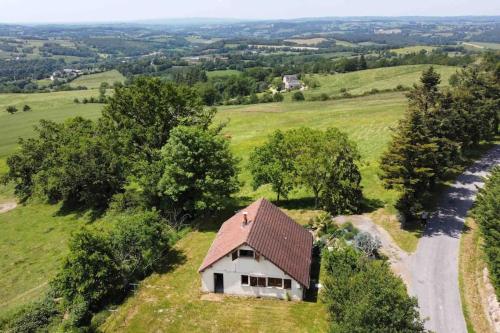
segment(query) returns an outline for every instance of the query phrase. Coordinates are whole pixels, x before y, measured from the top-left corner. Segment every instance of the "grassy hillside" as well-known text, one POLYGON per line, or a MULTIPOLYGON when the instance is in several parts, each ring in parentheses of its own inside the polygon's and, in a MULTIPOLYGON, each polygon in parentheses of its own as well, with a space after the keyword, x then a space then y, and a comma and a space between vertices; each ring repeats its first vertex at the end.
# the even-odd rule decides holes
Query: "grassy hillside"
POLYGON ((63 215, 58 214, 58 206, 53 206, 42 204, 29 204, 0 215, 0 265, 1 269, 0 280, 0 314, 26 302, 37 298, 48 288, 47 284, 60 267, 62 260, 67 252, 67 241, 71 233, 84 223, 75 214, 63 215))
POLYGON ((417 53, 423 50, 425 50, 429 52, 437 48, 433 46, 428 46, 418 45, 416 46, 409 46, 401 48, 393 49, 389 50, 392 52, 394 52, 398 54, 404 54, 417 53))
MULTIPOLYGON (((407 66, 402 66, 364 70, 344 74, 328 75, 310 75, 319 82, 320 87, 306 91, 305 96, 313 96, 325 93, 331 95, 339 95, 341 89, 345 88, 350 93, 354 95, 358 95, 373 89, 391 89, 396 88, 399 84, 408 87, 417 82, 423 70, 429 67, 429 65, 409 65, 407 66)), ((457 71, 457 67, 434 65, 434 67, 441 76, 441 81, 442 85, 447 85, 450 76, 457 71)))
POLYGON ((122 82, 126 79, 121 73, 116 70, 113 70, 105 72, 81 76, 70 83, 71 87, 84 86, 90 89, 95 89, 99 88, 99 87, 102 82, 106 82, 111 85, 116 82, 122 82))
POLYGON ((70 91, 68 92, 40 93, 36 94, 0 94, 0 159, 4 158, 14 150, 19 137, 27 137, 33 135, 33 126, 37 124, 40 119, 44 119, 58 121, 62 121, 69 117, 80 116, 88 118, 95 118, 99 116, 103 104, 76 104, 73 102, 74 98, 97 96, 97 91, 70 91), (8 114, 5 110, 8 105, 15 105, 20 111, 15 114, 8 114), (23 112, 22 108, 25 103, 33 109, 28 112, 23 112))
POLYGON ((216 70, 214 71, 210 71, 206 72, 208 78, 224 77, 233 76, 241 74, 241 72, 237 70, 216 70))
MULTIPOLYGON (((235 152, 242 160, 241 180, 245 181, 240 195, 254 198, 265 196, 272 199, 276 198, 267 186, 254 192, 251 187, 251 178, 247 167, 249 154, 256 146, 263 143, 266 139, 267 135, 278 129, 284 130, 302 126, 306 126, 323 129, 334 126, 348 133, 351 139, 357 143, 362 156, 362 163, 361 168, 365 193, 369 198, 382 200, 391 204, 395 198, 394 193, 383 189, 377 176, 378 168, 378 160, 389 139, 389 129, 402 115, 406 105, 406 100, 401 93, 388 93, 359 98, 322 102, 282 103, 227 107, 221 108, 216 118, 224 121, 228 121, 228 125, 225 129, 225 134, 231 138, 232 146, 235 152)), ((291 198, 299 198, 304 197, 305 193, 300 190, 291 194, 291 198)))

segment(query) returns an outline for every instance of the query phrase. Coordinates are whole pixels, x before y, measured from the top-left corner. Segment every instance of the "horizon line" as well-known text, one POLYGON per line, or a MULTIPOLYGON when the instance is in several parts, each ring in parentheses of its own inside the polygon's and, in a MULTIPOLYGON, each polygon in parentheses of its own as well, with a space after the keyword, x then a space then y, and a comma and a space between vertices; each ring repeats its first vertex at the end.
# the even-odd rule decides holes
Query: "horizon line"
POLYGON ((323 16, 298 17, 284 18, 249 18, 227 17, 171 17, 155 18, 133 19, 121 19, 101 20, 93 21, 89 20, 81 21, 36 21, 30 22, 26 21, 8 22, 0 22, 0 25, 21 25, 25 26, 48 25, 90 25, 119 24, 126 24, 159 25, 166 24, 177 21, 208 21, 224 23, 225 20, 227 23, 246 22, 268 22, 281 21, 335 19, 373 19, 380 18, 384 19, 406 18, 464 18, 500 18, 500 14, 478 14, 468 15, 464 14, 462 15, 368 15, 323 16))

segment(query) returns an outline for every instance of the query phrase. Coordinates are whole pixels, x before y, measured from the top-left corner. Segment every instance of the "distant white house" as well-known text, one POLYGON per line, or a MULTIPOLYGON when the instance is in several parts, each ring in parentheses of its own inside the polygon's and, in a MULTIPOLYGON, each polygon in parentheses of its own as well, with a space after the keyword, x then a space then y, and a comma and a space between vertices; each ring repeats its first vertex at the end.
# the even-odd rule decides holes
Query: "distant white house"
POLYGON ((290 90, 297 89, 302 87, 302 84, 298 78, 297 75, 284 75, 283 79, 284 87, 286 90, 290 90))
POLYGON ((310 283, 310 273, 313 239, 311 233, 291 219, 277 207, 264 199, 260 199, 236 214, 222 225, 199 270, 201 277, 202 291, 237 295, 261 297, 288 298, 301 301, 310 283))
POLYGON ((64 70, 52 72, 53 73, 50 78, 53 82, 56 79, 73 79, 83 74, 83 71, 75 69, 62 69, 64 70))

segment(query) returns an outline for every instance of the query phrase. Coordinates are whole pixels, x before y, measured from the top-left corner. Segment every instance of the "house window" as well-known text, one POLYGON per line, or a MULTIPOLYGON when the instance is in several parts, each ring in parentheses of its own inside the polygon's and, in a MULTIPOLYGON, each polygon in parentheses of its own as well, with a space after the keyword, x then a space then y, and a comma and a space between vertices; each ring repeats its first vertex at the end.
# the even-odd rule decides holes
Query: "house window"
POLYGON ((250 286, 259 287, 266 287, 266 278, 264 277, 255 277, 251 276, 250 279, 250 286))
POLYGON ((283 280, 284 282, 284 289, 291 289, 291 279, 285 279, 283 280))
POLYGON ((283 284, 282 283, 283 280, 279 278, 268 278, 267 285, 270 287, 275 287, 282 288, 283 284))
POLYGON ((249 284, 249 279, 248 275, 241 275, 241 285, 248 286, 249 284))
POLYGON ((246 250, 240 249, 239 252, 239 257, 255 258, 254 257, 254 251, 250 250, 246 250))
POLYGON ((250 279, 250 286, 257 286, 257 277, 255 277, 251 276, 250 279))
POLYGON ((232 259, 233 261, 237 259, 238 257, 238 251, 234 251, 233 253, 232 251, 232 259))

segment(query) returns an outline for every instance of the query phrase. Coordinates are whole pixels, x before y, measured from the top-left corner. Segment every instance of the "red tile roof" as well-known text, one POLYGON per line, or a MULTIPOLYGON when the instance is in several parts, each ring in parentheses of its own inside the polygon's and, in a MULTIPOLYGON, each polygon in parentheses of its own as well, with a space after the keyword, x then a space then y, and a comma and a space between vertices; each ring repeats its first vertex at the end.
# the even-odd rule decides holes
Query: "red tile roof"
POLYGON ((240 246, 245 244, 251 247, 305 287, 309 288, 309 282, 313 237, 309 232, 274 205, 265 199, 259 199, 246 208, 237 213, 225 222, 220 229, 205 258, 199 270, 201 272, 240 246), (244 225, 243 212, 247 212, 248 224, 244 225))

